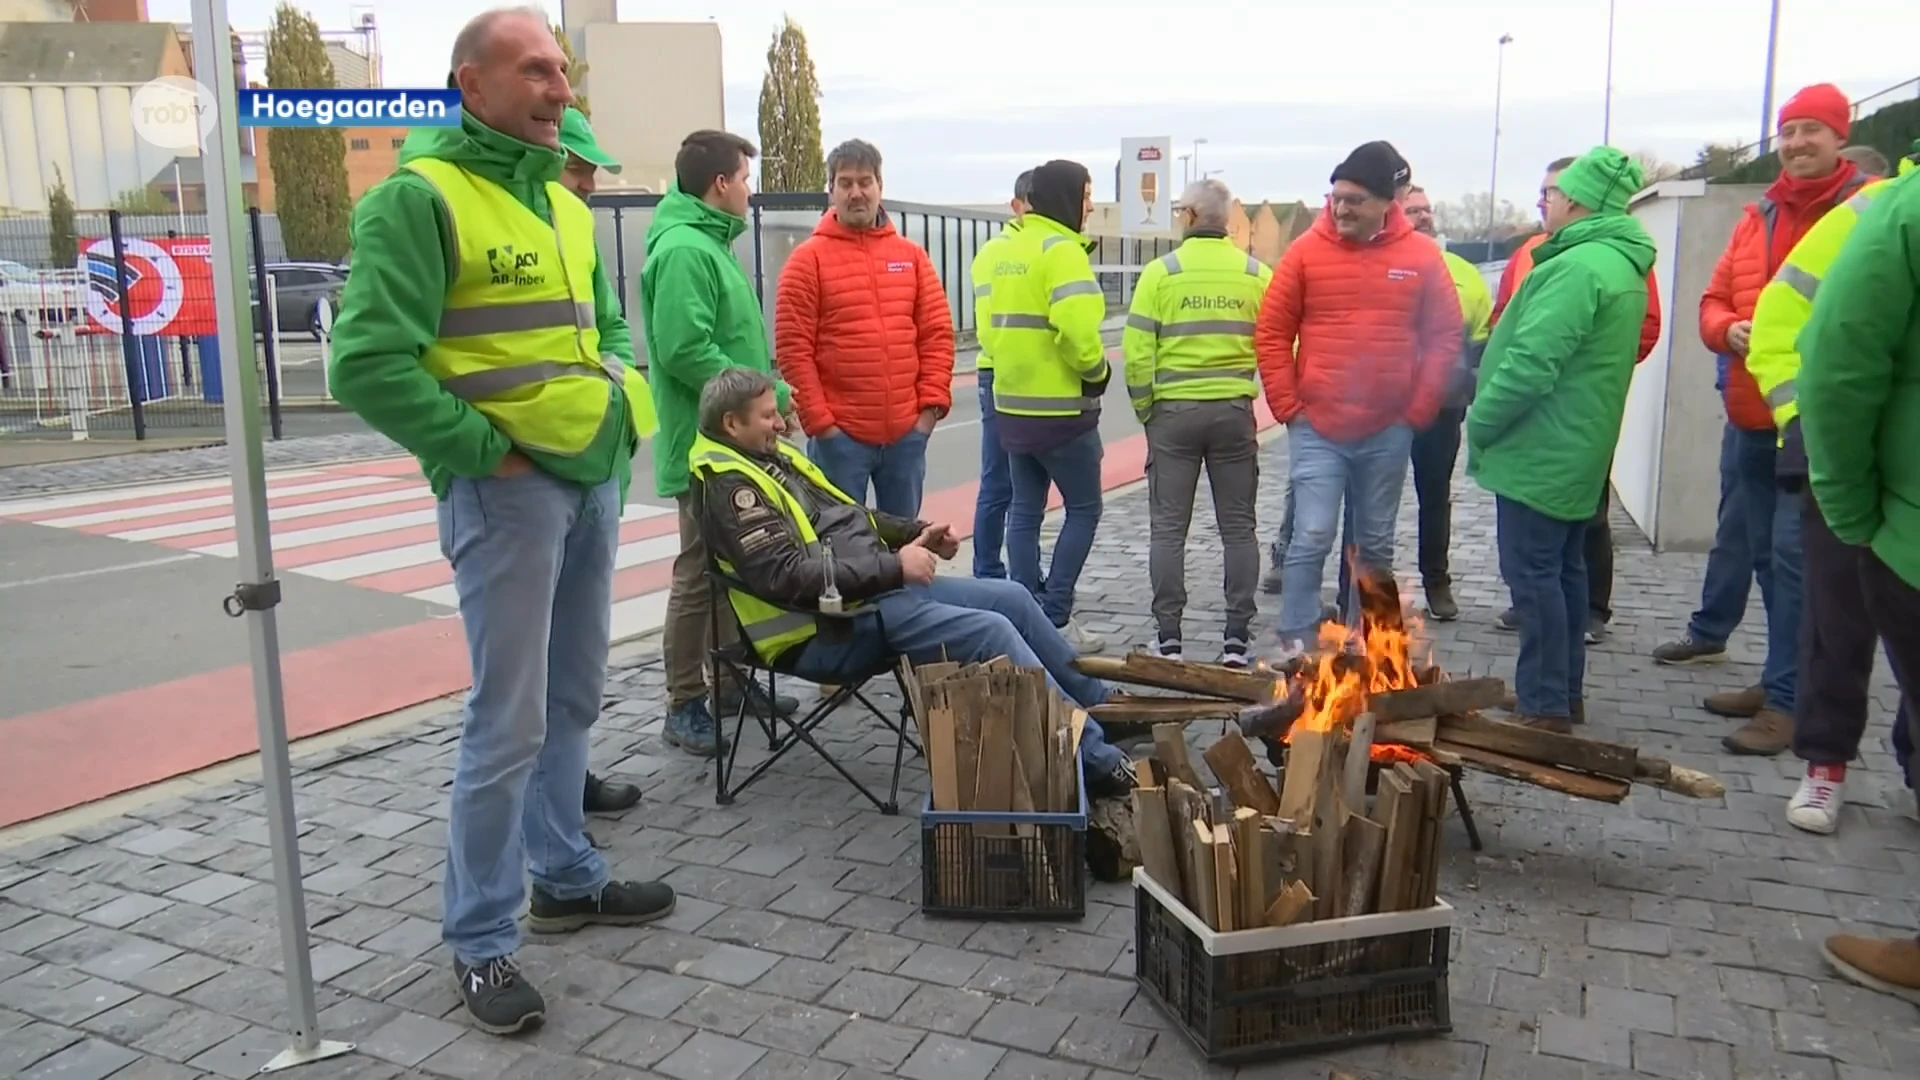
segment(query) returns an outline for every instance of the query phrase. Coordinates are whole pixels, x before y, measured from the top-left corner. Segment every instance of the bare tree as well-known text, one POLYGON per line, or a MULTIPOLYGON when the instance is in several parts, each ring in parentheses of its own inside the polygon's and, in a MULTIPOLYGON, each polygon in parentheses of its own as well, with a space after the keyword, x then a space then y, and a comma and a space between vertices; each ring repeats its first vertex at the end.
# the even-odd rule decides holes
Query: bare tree
POLYGON ((1711 177, 1719 176, 1738 168, 1752 160, 1754 147, 1750 145, 1725 144, 1709 142, 1702 147, 1697 156, 1695 166, 1711 177))
POLYGON ((1449 240, 1464 241, 1503 240, 1529 229, 1535 224, 1532 210, 1518 207, 1510 200, 1500 200, 1489 213, 1490 195, 1481 193, 1467 195, 1458 200, 1435 202, 1435 229, 1449 240))
POLYGON ((1645 185, 1650 186, 1679 176, 1683 170, 1681 166, 1664 160, 1656 153, 1646 150, 1638 150, 1629 155, 1642 168, 1645 185))

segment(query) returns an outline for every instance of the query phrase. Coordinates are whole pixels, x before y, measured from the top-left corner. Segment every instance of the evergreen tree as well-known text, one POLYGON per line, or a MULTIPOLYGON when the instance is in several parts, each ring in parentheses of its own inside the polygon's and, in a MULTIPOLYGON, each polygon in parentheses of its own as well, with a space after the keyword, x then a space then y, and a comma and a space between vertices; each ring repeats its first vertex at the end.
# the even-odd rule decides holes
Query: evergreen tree
POLYGON ((580 89, 588 74, 589 66, 586 62, 577 58, 563 27, 559 25, 553 25, 551 29, 554 39, 565 56, 567 63, 567 78, 575 94, 574 106, 590 119, 591 111, 587 97, 580 89))
POLYGON ((48 209, 49 259, 54 269, 68 270, 75 269, 79 261, 75 205, 70 195, 61 171, 55 165, 55 183, 48 195, 48 209))
MULTIPOLYGON (((351 203, 345 163, 346 134, 337 127, 317 128, 271 128, 266 137, 275 191, 275 205, 288 258, 337 261, 347 253, 351 203)), ((337 78, 315 22, 304 12, 283 0, 276 11, 267 42, 266 74, 268 87, 289 89, 334 89, 337 78)))
POLYGON ((804 32, 789 16, 774 36, 767 53, 767 69, 759 99, 758 118, 762 160, 760 189, 769 192, 824 192, 826 183, 818 101, 821 95, 816 71, 809 55, 804 32))

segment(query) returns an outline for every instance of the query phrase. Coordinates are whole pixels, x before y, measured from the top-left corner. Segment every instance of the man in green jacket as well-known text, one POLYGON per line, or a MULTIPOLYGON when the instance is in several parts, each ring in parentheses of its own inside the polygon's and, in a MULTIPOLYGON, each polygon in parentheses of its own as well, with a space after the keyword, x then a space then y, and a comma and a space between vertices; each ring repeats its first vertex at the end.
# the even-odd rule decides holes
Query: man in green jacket
MULTIPOLYGON (((1861 555, 1860 573, 1866 615, 1877 629, 1902 693, 1910 725, 1920 716, 1920 395, 1920 169, 1893 180, 1865 211, 1819 286, 1811 317, 1797 340, 1804 362, 1795 380, 1810 486, 1825 521, 1839 540, 1871 549, 1861 555)), ((1920 1002, 1920 942, 1910 936, 1882 941, 1842 934, 1826 939, 1824 953, 1841 973, 1867 986, 1920 1002)))
POLYGON ((650 421, 645 384, 632 364, 631 337, 595 248, 592 212, 557 182, 564 160, 558 134, 571 95, 563 56, 542 16, 506 9, 473 18, 455 39, 450 70, 464 103, 460 127, 416 129, 401 150, 400 169, 361 198, 352 220, 353 264, 337 324, 328 381, 337 399, 418 458, 439 503, 440 545, 451 563, 474 672, 450 795, 443 929, 465 1005, 483 1031, 513 1033, 544 1018, 546 1003, 514 962, 522 913, 536 933, 574 930, 591 923, 634 924, 671 914, 676 897, 665 884, 611 881, 607 862, 585 837, 582 799, 592 724, 599 716, 610 634, 611 583, 631 456, 650 421))
MULTIPOLYGON (((700 514, 689 493, 689 455, 697 430, 699 396, 708 379, 731 366, 746 366, 772 375, 773 367, 761 300, 731 248, 747 227, 752 159, 758 152, 749 140, 723 131, 701 130, 687 136, 676 157, 674 183, 655 210, 646 238, 639 299, 654 400, 661 429, 653 454, 656 494, 677 499, 682 550, 674 564, 662 640, 670 706, 662 737, 669 743, 699 756, 716 757, 726 745, 706 700, 708 651, 713 644, 712 595, 700 514)), ((735 715, 743 687, 719 686, 719 715, 735 715)), ((756 712, 768 706, 764 687, 744 687, 756 712)), ((784 416, 791 410, 790 389, 776 379, 778 404, 784 416)), ((797 710, 798 701, 785 695, 772 705, 785 715, 797 710)), ((719 623, 724 645, 733 639, 737 628, 725 617, 719 623)))
POLYGON ((1498 560, 1518 618, 1519 650, 1514 677, 1518 716, 1528 725, 1564 734, 1583 719, 1584 632, 1589 600, 1583 551, 1584 531, 1605 486, 1622 419, 1648 300, 1646 277, 1655 257, 1655 245, 1640 224, 1624 212, 1643 180, 1641 168, 1617 149, 1597 146, 1563 170, 1545 198, 1545 226, 1551 235, 1535 252, 1534 265, 1489 340, 1466 421, 1469 475, 1496 496, 1498 560))

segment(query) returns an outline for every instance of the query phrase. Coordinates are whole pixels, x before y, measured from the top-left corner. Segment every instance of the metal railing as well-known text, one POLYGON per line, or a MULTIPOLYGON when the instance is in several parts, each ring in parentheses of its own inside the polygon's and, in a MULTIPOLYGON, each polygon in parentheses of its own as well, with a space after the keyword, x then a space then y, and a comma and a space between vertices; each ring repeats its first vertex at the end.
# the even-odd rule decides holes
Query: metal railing
MULTIPOLYGON (((1906 101, 1920 99, 1920 75, 1851 102, 1851 120, 1856 123, 1863 117, 1884 108, 1906 101)), ((1721 172, 1729 172, 1766 155, 1772 142, 1770 138, 1740 146, 1729 159, 1737 162, 1732 165, 1722 165, 1721 172)), ((1711 165, 1696 164, 1681 171, 1676 179, 1711 179, 1717 174, 1711 171, 1711 165)))

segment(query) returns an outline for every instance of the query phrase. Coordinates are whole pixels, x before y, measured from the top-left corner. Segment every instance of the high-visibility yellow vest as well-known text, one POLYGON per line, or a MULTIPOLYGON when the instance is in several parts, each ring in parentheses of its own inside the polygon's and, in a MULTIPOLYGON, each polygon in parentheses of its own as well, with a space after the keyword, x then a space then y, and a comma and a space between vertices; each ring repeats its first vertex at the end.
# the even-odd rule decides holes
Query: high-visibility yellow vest
POLYGON ((1019 231, 1020 223, 1018 219, 1007 221, 1002 232, 997 233, 981 245, 969 266, 974 302, 976 340, 979 347, 975 370, 988 371, 993 369, 990 336, 992 284, 991 279, 992 270, 1010 235, 1019 231))
POLYGON ((1493 298, 1484 277, 1476 266, 1458 255, 1442 249, 1443 259, 1454 282, 1463 317, 1464 341, 1467 345, 1483 343, 1490 338, 1493 298))
POLYGON ((649 390, 639 372, 613 356, 600 354, 592 279, 597 259, 592 211, 556 181, 545 185, 554 221, 544 221, 498 185, 452 163, 436 159, 415 159, 403 165, 432 184, 448 210, 455 236, 457 266, 451 275, 437 340, 425 351, 420 363, 450 393, 470 403, 518 447, 559 456, 575 456, 590 447, 607 414, 610 381, 621 388, 635 434, 650 435, 656 427, 649 390))
POLYGON ((1007 236, 990 274, 989 339, 994 358, 994 405, 996 412, 1028 416, 1072 416, 1100 411, 1100 398, 1084 384, 1103 382, 1109 376, 1099 326, 1105 314, 1105 299, 1084 248, 1084 236, 1036 212, 1026 214, 1021 230, 1007 236))
MULTIPOLYGON (((1802 363, 1796 340, 1811 315, 1820 284, 1866 207, 1893 181, 1883 179, 1861 187, 1853 196, 1821 217, 1794 247, 1756 300, 1746 365, 1770 407, 1784 448, 1789 426, 1799 416, 1794 382, 1802 363)), ((1915 169, 1917 163, 1910 157, 1901 161, 1898 172, 1903 176, 1915 169)))
MULTIPOLYGON (((822 555, 819 539, 799 498, 747 455, 698 433, 689 452, 689 470, 703 484, 720 474, 735 473, 747 478, 782 516, 805 553, 817 559, 822 555)), ((778 656, 811 640, 819 630, 816 615, 787 611, 739 589, 728 588, 728 599, 745 635, 763 662, 771 664, 778 656)), ((786 464, 833 498, 852 506, 857 502, 833 485, 802 453, 782 439, 775 446, 786 464)), ((729 561, 715 557, 721 571, 738 579, 738 572, 729 561)), ((848 600, 846 610, 852 610, 859 605, 848 600)), ((822 587, 826 574, 822 563, 822 587)))
POLYGON ((1272 276, 1271 269, 1224 238, 1193 237, 1142 269, 1122 336, 1126 381, 1131 402, 1143 421, 1154 400, 1220 400, 1258 396, 1259 384, 1254 338, 1259 307, 1272 276))

